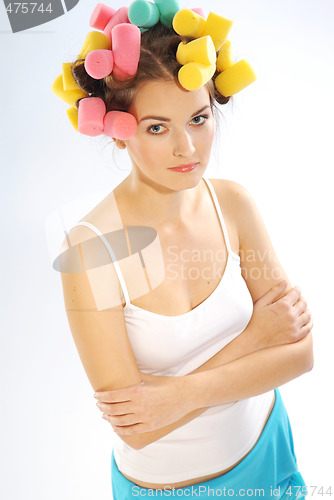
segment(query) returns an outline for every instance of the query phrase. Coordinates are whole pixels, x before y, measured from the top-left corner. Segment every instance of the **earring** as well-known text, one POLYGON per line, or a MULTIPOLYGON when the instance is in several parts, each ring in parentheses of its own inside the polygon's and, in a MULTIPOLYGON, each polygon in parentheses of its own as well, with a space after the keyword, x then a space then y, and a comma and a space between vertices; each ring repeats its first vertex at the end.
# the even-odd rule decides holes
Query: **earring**
POLYGON ((124 141, 119 139, 113 138, 114 142, 115 142, 117 147, 120 149, 125 149, 126 147, 126 145, 124 141))

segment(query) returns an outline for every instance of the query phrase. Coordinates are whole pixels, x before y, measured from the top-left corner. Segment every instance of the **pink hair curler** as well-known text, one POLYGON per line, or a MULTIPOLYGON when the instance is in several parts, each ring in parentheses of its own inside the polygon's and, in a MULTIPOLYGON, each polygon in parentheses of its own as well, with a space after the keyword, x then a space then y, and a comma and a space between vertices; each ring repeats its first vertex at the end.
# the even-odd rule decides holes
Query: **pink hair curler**
POLYGON ((104 101, 100 98, 89 97, 80 100, 78 110, 78 131, 83 134, 90 136, 95 136, 99 135, 103 133, 104 126, 103 122, 106 111, 106 107, 104 101))
POLYGON ((114 59, 112 51, 107 49, 98 49, 90 52, 87 56, 84 64, 86 71, 92 78, 97 79, 101 79, 107 76, 112 72, 114 64, 114 59))
POLYGON ((94 9, 90 19, 90 21, 89 25, 94 28, 98 30, 103 31, 110 20, 114 15, 116 12, 116 10, 104 4, 100 3, 98 3, 94 9))
POLYGON ((204 18, 205 18, 204 12, 202 8, 192 8, 191 10, 204 18))
POLYGON ((141 38, 141 32, 139 28, 132 24, 127 24, 120 24, 114 27, 111 33, 112 44, 114 59, 114 64, 113 73, 117 79, 122 80, 133 77, 137 72, 140 54, 141 38))
POLYGON ((116 12, 110 19, 103 31, 110 39, 111 37, 111 33, 113 29, 116 25, 126 23, 130 23, 128 16, 128 7, 120 7, 116 12))
POLYGON ((135 117, 131 114, 126 112, 118 111, 111 111, 105 114, 104 121, 104 134, 111 137, 116 138, 123 140, 127 140, 136 132, 137 126, 137 121, 135 117))

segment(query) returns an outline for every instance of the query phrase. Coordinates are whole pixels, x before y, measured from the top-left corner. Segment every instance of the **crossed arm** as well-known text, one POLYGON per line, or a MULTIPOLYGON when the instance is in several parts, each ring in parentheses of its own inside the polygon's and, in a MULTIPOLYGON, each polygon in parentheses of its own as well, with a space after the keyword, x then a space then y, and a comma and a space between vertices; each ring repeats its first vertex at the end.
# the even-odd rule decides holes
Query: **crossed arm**
MULTIPOLYGON (((142 384, 138 384, 128 388, 99 394, 98 399, 103 402, 99 409, 105 411, 113 405, 113 411, 110 415, 124 415, 116 417, 118 424, 113 426, 123 439, 135 449, 139 449, 157 440, 200 415, 209 407, 261 394, 282 385, 312 369, 313 363, 313 344, 311 332, 299 341, 267 347, 265 342, 260 342, 256 332, 251 328, 246 328, 242 333, 203 365, 184 377, 158 377, 141 373, 142 384), (140 422, 131 426, 131 415, 125 415, 136 407, 127 402, 131 397, 150 406, 152 415, 156 410, 156 422, 152 419, 152 430, 140 422)), ((254 303, 272 287, 284 279, 288 282, 284 296, 291 288, 289 281, 280 264, 274 251, 264 224, 250 195, 239 185, 233 182, 228 193, 224 192, 224 197, 231 206, 235 205, 235 212, 239 218, 238 222, 242 271, 254 303), (266 271, 266 277, 263 272, 260 277, 252 280, 254 266, 266 271), (253 251, 252 259, 247 259, 249 248, 253 251), (275 270, 275 280, 272 276, 271 270, 275 270), (277 270, 281 271, 277 280, 277 270)), ((271 333, 269 329, 266 334, 269 340, 271 333)), ((113 425, 113 416, 109 420, 113 425)))
POLYGON ((248 339, 252 332, 246 329, 239 336, 205 363, 188 375, 181 377, 165 377, 142 375, 144 386, 136 385, 129 388, 98 393, 100 401, 106 401, 99 409, 106 410, 112 402, 113 409, 112 413, 117 415, 117 405, 124 405, 120 413, 129 411, 125 405, 130 403, 115 403, 115 401, 123 401, 132 398, 134 402, 141 402, 150 407, 151 413, 156 413, 156 421, 150 424, 159 428, 147 432, 144 424, 126 425, 126 417, 122 425, 113 426, 123 439, 135 449, 139 449, 159 439, 203 413, 208 407, 227 403, 261 394, 282 385, 312 369, 313 364, 312 345, 312 337, 311 332, 298 342, 266 348, 258 348, 254 345, 254 352, 249 352, 251 348, 248 339), (184 415, 176 421, 175 416, 178 412, 184 415), (171 417, 175 421, 163 426, 171 417), (149 390, 149 399, 145 399, 146 395, 145 390, 149 390), (166 399, 170 402, 170 406, 163 403, 166 399))

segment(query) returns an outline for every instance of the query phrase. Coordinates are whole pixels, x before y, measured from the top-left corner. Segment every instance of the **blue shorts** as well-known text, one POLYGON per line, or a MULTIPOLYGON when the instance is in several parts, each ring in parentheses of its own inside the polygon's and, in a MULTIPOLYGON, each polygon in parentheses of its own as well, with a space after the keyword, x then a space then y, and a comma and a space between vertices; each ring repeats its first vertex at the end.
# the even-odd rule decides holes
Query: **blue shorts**
POLYGON ((210 499, 217 497, 225 498, 242 497, 253 497, 268 500, 289 500, 293 499, 304 500, 306 493, 306 488, 304 480, 298 471, 290 423, 285 407, 278 389, 275 389, 275 401, 274 406, 259 439, 253 448, 241 462, 228 472, 213 479, 182 488, 148 489, 140 487, 126 478, 119 470, 115 461, 113 451, 111 458, 111 468, 113 500, 128 500, 132 498, 147 498, 171 497, 210 499))

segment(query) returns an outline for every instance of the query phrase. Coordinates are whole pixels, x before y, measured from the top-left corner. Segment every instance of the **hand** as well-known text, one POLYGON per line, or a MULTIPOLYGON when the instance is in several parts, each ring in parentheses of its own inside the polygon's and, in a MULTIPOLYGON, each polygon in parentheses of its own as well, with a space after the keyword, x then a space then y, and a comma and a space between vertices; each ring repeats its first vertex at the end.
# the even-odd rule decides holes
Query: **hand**
POLYGON ((301 291, 299 287, 295 287, 291 290, 282 298, 278 299, 282 294, 286 288, 288 282, 284 281, 278 285, 273 287, 255 302, 251 319, 246 328, 252 330, 252 335, 255 335, 260 349, 299 341, 309 333, 313 327, 313 323, 310 312, 307 308, 306 300, 301 295, 301 291))
POLYGON ((185 377, 181 377, 155 376, 141 373, 143 381, 140 383, 129 387, 116 390, 98 392, 94 395, 98 400, 98 407, 104 413, 103 418, 109 421, 115 431, 121 435, 133 435, 155 430, 177 421, 189 412, 187 405, 187 393, 184 382, 185 377))

